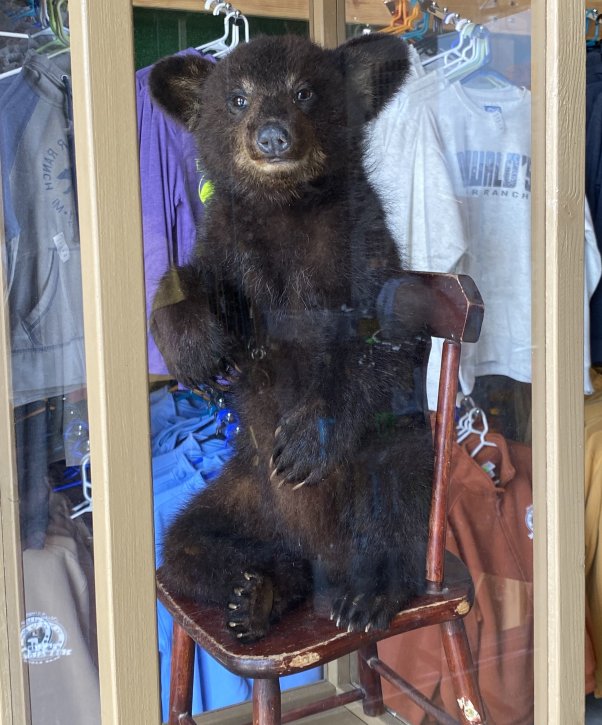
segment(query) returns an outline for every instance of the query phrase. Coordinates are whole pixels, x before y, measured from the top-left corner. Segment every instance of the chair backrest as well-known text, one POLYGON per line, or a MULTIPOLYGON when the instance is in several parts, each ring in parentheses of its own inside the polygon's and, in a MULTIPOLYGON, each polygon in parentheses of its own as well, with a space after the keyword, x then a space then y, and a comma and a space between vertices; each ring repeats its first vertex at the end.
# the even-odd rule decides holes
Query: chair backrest
POLYGON ((435 463, 427 556, 427 581, 432 592, 439 590, 443 581, 444 568, 448 489, 451 467, 452 446, 455 434, 455 414, 461 347, 461 342, 476 342, 479 338, 484 312, 483 300, 473 280, 465 275, 418 272, 408 272, 403 278, 392 280, 386 285, 379 301, 379 318, 387 337, 395 340, 396 334, 401 337, 413 332, 421 331, 444 340, 443 346, 434 436, 435 463))

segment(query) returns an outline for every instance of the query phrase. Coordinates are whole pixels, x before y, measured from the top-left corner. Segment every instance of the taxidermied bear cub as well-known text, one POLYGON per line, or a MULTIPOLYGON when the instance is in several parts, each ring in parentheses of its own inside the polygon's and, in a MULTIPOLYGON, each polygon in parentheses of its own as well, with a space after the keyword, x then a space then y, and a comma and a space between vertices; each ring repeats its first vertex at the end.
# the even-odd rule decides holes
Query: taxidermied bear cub
POLYGON ((402 275, 399 253, 385 227, 383 211, 361 165, 363 129, 401 85, 408 71, 407 48, 397 39, 369 34, 327 51, 300 37, 260 37, 238 48, 216 64, 193 54, 169 57, 158 62, 151 74, 151 91, 159 104, 193 133, 214 188, 192 262, 165 274, 154 302, 150 328, 173 376, 191 388, 227 373, 230 401, 242 423, 233 456, 217 480, 196 496, 176 518, 164 540, 164 579, 176 594, 222 606, 233 635, 246 642, 261 638, 282 613, 314 592, 325 596, 336 625, 353 630, 384 628, 407 599, 423 589, 432 464, 432 436, 423 414, 411 401, 416 385, 416 363, 425 350, 409 330, 407 343, 393 346, 377 336, 376 301, 385 281, 402 275))

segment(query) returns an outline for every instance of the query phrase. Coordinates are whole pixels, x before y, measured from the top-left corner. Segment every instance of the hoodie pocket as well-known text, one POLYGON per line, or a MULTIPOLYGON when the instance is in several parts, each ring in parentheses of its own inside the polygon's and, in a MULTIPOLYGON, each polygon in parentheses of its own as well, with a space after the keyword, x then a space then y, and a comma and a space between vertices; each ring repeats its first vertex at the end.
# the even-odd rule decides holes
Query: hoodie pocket
POLYGON ((44 277, 37 302, 27 315, 21 320, 21 326, 33 348, 45 348, 63 345, 83 335, 82 315, 80 257, 79 248, 69 248, 70 256, 66 261, 61 261, 61 254, 55 249, 49 250, 47 272, 44 277))

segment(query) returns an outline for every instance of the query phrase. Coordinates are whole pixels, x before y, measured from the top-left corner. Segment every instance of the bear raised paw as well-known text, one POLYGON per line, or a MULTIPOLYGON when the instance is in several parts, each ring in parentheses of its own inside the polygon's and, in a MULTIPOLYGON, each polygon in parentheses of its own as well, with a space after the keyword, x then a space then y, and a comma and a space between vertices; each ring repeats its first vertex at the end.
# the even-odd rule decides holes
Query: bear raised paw
POLYGON ((369 34, 327 51, 300 37, 259 37, 214 64, 196 53, 167 57, 156 64, 149 79, 155 100, 196 136, 199 152, 214 188, 191 263, 169 270, 160 283, 151 315, 151 331, 174 378, 191 387, 227 376, 229 405, 237 410, 241 424, 233 455, 217 479, 192 499, 170 526, 164 540, 163 579, 175 594, 223 606, 227 628, 244 643, 264 636, 282 613, 313 594, 330 595, 330 614, 338 626, 355 630, 386 627, 397 610, 423 589, 432 465, 432 434, 414 392, 426 343, 418 330, 408 328, 406 338, 394 346, 379 340, 375 301, 386 280, 404 275, 398 252, 385 226, 383 209, 368 182, 362 163, 363 135, 367 124, 402 85, 408 71, 407 48, 399 39, 369 34))

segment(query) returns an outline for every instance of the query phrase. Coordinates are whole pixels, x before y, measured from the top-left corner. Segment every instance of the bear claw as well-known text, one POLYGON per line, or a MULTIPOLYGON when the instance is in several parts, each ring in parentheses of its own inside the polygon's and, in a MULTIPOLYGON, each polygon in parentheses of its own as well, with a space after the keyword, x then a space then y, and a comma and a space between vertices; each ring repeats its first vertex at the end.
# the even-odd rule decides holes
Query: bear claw
POLYGON ((239 585, 233 587, 231 598, 227 605, 226 621, 228 626, 240 641, 251 642, 264 636, 269 628, 274 598, 273 584, 270 579, 255 572, 244 571, 239 585))
POLYGON ((331 619, 335 621, 336 626, 349 632, 354 631, 368 632, 372 629, 386 629, 396 612, 399 611, 400 605, 398 598, 390 597, 381 594, 349 593, 341 596, 335 601, 331 611, 331 619))

